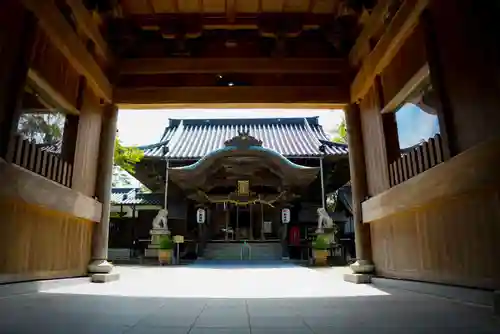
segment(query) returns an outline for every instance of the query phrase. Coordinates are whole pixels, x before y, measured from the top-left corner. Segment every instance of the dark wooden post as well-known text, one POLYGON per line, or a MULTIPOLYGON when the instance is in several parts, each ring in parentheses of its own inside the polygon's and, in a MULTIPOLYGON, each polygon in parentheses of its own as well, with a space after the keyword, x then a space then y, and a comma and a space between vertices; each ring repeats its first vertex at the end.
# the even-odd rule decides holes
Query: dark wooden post
MULTIPOLYGON (((93 235, 92 256, 92 261, 88 268, 91 273, 104 274, 110 274, 113 266, 107 261, 108 253, 109 221, 110 217, 110 206, 114 152, 117 127, 117 120, 118 110, 116 106, 112 105, 108 105, 103 110, 99 154, 99 169, 96 187, 97 189, 96 194, 102 205, 101 222, 95 226, 93 235)), ((93 281, 107 281, 119 278, 115 272, 113 276, 97 275, 93 275, 93 281)))
POLYGON ((352 194, 352 200, 355 231, 356 263, 350 266, 355 275, 345 275, 345 280, 357 283, 367 283, 370 281, 369 276, 363 275, 373 271, 374 267, 371 262, 370 228, 368 224, 363 224, 362 215, 362 203, 367 195, 366 165, 364 155, 360 110, 357 105, 350 105, 345 109, 345 113, 347 133, 352 194))
POLYGON ((74 164, 77 138, 78 134, 79 116, 75 115, 66 115, 66 119, 65 121, 63 137, 61 149, 61 156, 64 161, 72 165, 74 164))
POLYGON ((0 2, 0 30, 7 32, 0 34, 0 157, 5 159, 11 161, 13 157, 13 150, 8 151, 12 144, 13 135, 17 129, 17 125, 20 117, 22 98, 27 77, 29 67, 36 28, 36 20, 32 13, 26 10, 19 2, 10 0, 0 2))

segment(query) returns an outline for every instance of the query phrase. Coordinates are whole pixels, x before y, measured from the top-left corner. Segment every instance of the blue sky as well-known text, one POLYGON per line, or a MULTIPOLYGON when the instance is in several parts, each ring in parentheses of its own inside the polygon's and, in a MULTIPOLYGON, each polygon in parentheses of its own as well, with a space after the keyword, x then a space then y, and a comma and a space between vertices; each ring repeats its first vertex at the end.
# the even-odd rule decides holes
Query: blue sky
POLYGON ((343 118, 343 110, 337 110, 315 109, 312 110, 304 109, 288 109, 284 110, 276 109, 218 109, 214 110, 198 109, 180 109, 168 110, 164 109, 148 110, 129 110, 123 109, 119 111, 118 126, 118 135, 125 146, 135 146, 155 143, 160 140, 169 118, 255 118, 278 117, 308 117, 319 116, 319 121, 325 131, 333 137, 339 124, 343 118))
POLYGON ((438 118, 434 115, 431 115, 423 111, 418 107, 412 104, 408 103, 396 112, 396 118, 398 129, 398 133, 401 150, 402 149, 418 144, 422 140, 426 140, 433 136, 439 132, 438 118))

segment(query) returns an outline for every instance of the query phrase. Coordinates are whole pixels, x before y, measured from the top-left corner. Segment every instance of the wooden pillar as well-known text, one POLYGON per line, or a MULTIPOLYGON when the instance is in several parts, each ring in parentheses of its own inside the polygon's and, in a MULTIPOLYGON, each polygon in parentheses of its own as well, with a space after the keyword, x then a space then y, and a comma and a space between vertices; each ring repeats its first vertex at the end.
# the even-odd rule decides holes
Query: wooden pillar
POLYGON ((264 227, 264 207, 262 203, 260 205, 261 220, 260 229, 260 237, 261 241, 263 241, 265 240, 264 227))
MULTIPOLYGON (((87 196, 91 197, 96 194, 96 183, 97 177, 100 146, 101 128, 103 120, 103 113, 107 111, 100 105, 100 101, 91 90, 88 86, 84 92, 83 101, 77 126, 78 130, 76 141, 72 185, 73 189, 87 196)), ((73 123, 72 128, 77 127, 73 123)))
POLYGON ((362 132, 360 110, 357 105, 351 105, 346 108, 345 113, 349 154, 349 158, 352 193, 352 200, 355 230, 355 241, 357 262, 351 266, 352 270, 356 273, 368 273, 374 270, 371 264, 371 253, 370 228, 368 224, 363 224, 362 215, 362 203, 368 194, 367 184, 362 132))
POLYGON ((99 160, 99 171, 97 179, 97 189, 96 194, 99 200, 102 204, 101 222, 95 226, 93 236, 92 261, 89 267, 89 271, 95 273, 110 273, 112 266, 107 260, 108 250, 109 225, 111 192, 112 182, 113 162, 117 124, 117 120, 118 110, 116 106, 112 105, 108 105, 104 108, 102 117, 103 119, 100 138, 99 160))
POLYGON ((73 165, 76 151, 76 146, 78 134, 79 116, 75 115, 66 115, 66 119, 65 121, 63 137, 62 141, 61 154, 62 159, 68 163, 73 165))
POLYGON ((235 232, 236 236, 235 238, 236 240, 240 240, 240 236, 239 219, 239 207, 240 206, 236 205, 236 225, 235 232))
POLYGON ((230 217, 229 206, 226 206, 225 217, 225 241, 228 241, 228 233, 229 221, 230 217))
POLYGON ((250 240, 254 240, 254 235, 253 226, 254 228, 253 219, 253 204, 250 204, 249 207, 249 226, 250 224, 249 233, 249 238, 250 240))
POLYGON ((13 0, 0 1, 0 158, 4 158, 8 161, 12 160, 11 154, 14 152, 9 152, 9 144, 13 135, 16 131, 21 109, 22 97, 29 67, 36 28, 36 20, 32 13, 24 9, 20 2, 13 0))

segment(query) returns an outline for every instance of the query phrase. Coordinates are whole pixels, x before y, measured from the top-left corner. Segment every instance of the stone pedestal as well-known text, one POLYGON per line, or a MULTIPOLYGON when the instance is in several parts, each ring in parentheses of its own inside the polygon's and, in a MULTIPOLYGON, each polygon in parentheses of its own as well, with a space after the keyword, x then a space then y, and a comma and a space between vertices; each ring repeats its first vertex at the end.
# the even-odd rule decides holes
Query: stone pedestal
POLYGON ((366 284, 371 283, 371 279, 374 269, 374 265, 370 261, 364 260, 358 260, 350 266, 353 273, 348 274, 344 274, 344 281, 359 284, 366 284))
POLYGON ((369 261, 365 260, 357 260, 356 262, 351 265, 350 266, 351 270, 356 274, 372 274, 375 268, 373 264, 369 261))
POLYGON ((371 283, 371 279, 372 275, 368 274, 359 274, 352 273, 348 274, 344 274, 344 281, 357 284, 367 284, 371 283))
POLYGON ((500 317, 500 290, 498 290, 494 292, 494 313, 495 315, 500 317))
POLYGON ((98 273, 91 275, 91 281, 94 283, 105 283, 119 280, 119 273, 115 272, 111 272, 113 273, 105 273, 107 274, 102 273, 98 273))
POLYGON ((147 249, 145 251, 145 257, 157 257, 158 255, 158 250, 160 245, 160 241, 163 236, 166 236, 172 234, 169 230, 164 228, 162 229, 156 228, 158 229, 154 229, 150 230, 151 239, 151 243, 149 244, 147 249))
POLYGON ((106 260, 93 260, 88 266, 88 270, 91 274, 92 273, 106 274, 111 272, 113 268, 112 264, 106 260))

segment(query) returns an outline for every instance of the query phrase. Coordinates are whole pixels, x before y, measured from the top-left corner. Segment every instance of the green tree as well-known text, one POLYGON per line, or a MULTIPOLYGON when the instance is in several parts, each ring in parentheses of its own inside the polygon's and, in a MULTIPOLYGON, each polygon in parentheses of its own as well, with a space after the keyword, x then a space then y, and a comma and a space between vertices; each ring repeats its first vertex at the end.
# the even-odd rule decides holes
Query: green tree
POLYGON ((137 148, 133 147, 125 147, 121 142, 118 137, 116 137, 115 144, 114 165, 131 174, 134 174, 135 170, 135 165, 142 160, 144 155, 143 151, 137 148))
POLYGON ((62 139, 65 117, 63 113, 25 113, 20 116, 18 127, 18 132, 23 135, 27 139, 33 141, 38 144, 48 144, 57 142, 58 140, 62 139))
POLYGON ((337 129, 337 134, 332 140, 333 142, 338 143, 347 144, 347 132, 345 120, 344 118, 339 125, 337 129))

